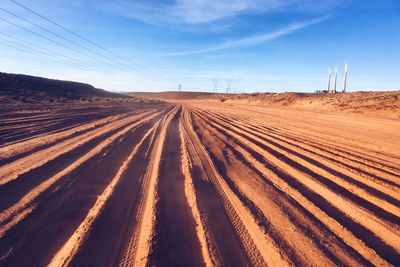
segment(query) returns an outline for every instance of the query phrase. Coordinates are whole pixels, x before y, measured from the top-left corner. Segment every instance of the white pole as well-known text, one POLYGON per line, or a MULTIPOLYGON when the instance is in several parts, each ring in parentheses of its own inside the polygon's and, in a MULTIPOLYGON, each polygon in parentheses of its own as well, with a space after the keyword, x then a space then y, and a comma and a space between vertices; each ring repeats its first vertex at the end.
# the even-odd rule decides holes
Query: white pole
POLYGON ((328 94, 330 92, 330 88, 331 78, 331 70, 329 66, 328 69, 328 77, 327 90, 328 94))
POLYGON ((344 80, 343 91, 341 92, 346 92, 347 83, 348 69, 348 65, 346 61, 345 65, 344 80))
POLYGON ((335 71, 334 80, 334 84, 333 93, 336 93, 337 79, 337 68, 335 65, 335 71))

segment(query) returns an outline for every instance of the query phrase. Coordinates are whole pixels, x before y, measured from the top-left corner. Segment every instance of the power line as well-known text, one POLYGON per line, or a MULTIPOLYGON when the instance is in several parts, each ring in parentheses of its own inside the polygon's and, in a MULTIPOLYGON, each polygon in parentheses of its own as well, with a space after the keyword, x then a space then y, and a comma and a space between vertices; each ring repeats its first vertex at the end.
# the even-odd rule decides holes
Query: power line
MULTIPOLYGON (((31 54, 32 50, 31 50, 32 48, 22 45, 0 37, 0 40, 3 45, 19 50, 28 54, 31 54)), ((71 67, 71 65, 74 67, 76 67, 71 64, 68 64, 70 63, 55 59, 51 57, 50 57, 44 53, 37 51, 41 54, 47 57, 51 60, 64 65, 71 67)), ((86 71, 88 69, 82 69, 86 71)))
MULTIPOLYGON (((63 44, 55 40, 49 38, 39 33, 33 31, 17 24, 1 17, 0 16, 0 20, 4 21, 5 22, 18 28, 28 32, 41 38, 51 42, 68 49, 73 51, 81 55, 86 56, 88 56, 80 51, 63 44)), ((107 69, 104 70, 108 71, 107 69)))
MULTIPOLYGON (((41 38, 68 49, 86 57, 88 57, 100 62, 104 64, 104 63, 110 66, 114 66, 112 64, 105 62, 102 61, 92 56, 82 52, 74 48, 59 42, 60 41, 55 40, 36 32, 8 20, 1 17, 0 16, 0 20, 4 21, 5 22, 18 28, 28 32, 41 38)), ((144 76, 146 78, 153 81, 154 82, 161 85, 162 84, 159 80, 155 80, 151 78, 144 76)), ((102 69, 102 71, 110 72, 109 71, 111 70, 108 69, 100 68, 100 66, 96 66, 96 68, 102 69)), ((130 70, 125 69, 123 70, 131 75, 130 70)))
MULTIPOLYGON (((52 35, 57 37, 61 39, 79 47, 87 51, 95 54, 99 56, 103 57, 102 55, 85 47, 60 35, 43 27, 16 14, 1 7, 0 6, 0 10, 2 10, 7 13, 19 19, 45 31, 51 34, 52 35)), ((96 57, 90 56, 90 58, 97 60, 102 63, 104 63, 109 64, 105 62, 98 60, 96 57)))
MULTIPOLYGON (((114 66, 110 64, 114 63, 114 61, 108 57, 105 57, 97 52, 87 48, 58 34, 43 27, 35 23, 16 14, 1 7, 0 6, 0 10, 2 10, 7 13, 15 17, 36 27, 47 32, 48 33, 72 44, 78 46, 78 47, 96 55, 108 59, 106 60, 111 61, 111 63, 100 60, 97 57, 80 52, 80 51, 63 44, 64 47, 66 47, 71 50, 85 56, 100 62, 100 63, 105 64, 112 66, 114 66)), ((130 71, 130 69, 128 69, 123 65, 118 62, 117 64, 122 66, 123 70, 130 71)), ((56 41, 58 45, 60 43, 56 41)), ((54 42, 53 38, 51 40, 54 42)), ((148 78, 150 77, 145 77, 148 78)))
MULTIPOLYGON (((91 65, 84 62, 80 62, 73 58, 66 55, 63 55, 49 49, 25 40, 11 35, 6 33, 0 32, 0 35, 2 35, 12 39, 15 40, 14 43, 21 46, 23 46, 15 42, 16 41, 20 42, 21 43, 27 44, 31 47, 24 45, 25 48, 28 49, 32 50, 33 49, 39 52, 40 53, 48 55, 46 56, 54 57, 54 55, 61 60, 82 67, 82 66, 85 68, 89 68, 96 71, 102 71, 102 69, 98 69, 91 65)), ((5 40, 4 38, 1 39, 5 40)))
POLYGON ((2 10, 7 13, 19 19, 45 31, 48 33, 70 43, 79 47, 87 51, 95 54, 102 57, 104 56, 96 52, 86 48, 78 43, 73 41, 58 34, 54 32, 49 30, 42 26, 37 24, 37 23, 31 21, 12 12, 1 7, 0 6, 0 10, 2 10))
MULTIPOLYGON (((125 62, 135 66, 140 72, 144 72, 141 70, 144 70, 154 75, 158 78, 172 82, 173 81, 168 78, 164 77, 150 70, 145 67, 138 64, 132 62, 107 49, 100 45, 95 43, 71 30, 65 27, 45 16, 40 14, 39 13, 24 5, 14 0, 9 0, 9 1, 30 12, 41 18, 54 25, 82 40, 116 57, 125 62)), ((91 51, 93 52, 93 50, 87 48, 83 48, 86 50, 91 51)), ((62 38, 69 41, 71 41, 67 38, 62 38)), ((98 53, 94 52, 94 53, 98 54, 99 55, 98 53)), ((78 46, 82 47, 81 45, 78 46)), ((104 57, 103 55, 100 56, 104 57)))

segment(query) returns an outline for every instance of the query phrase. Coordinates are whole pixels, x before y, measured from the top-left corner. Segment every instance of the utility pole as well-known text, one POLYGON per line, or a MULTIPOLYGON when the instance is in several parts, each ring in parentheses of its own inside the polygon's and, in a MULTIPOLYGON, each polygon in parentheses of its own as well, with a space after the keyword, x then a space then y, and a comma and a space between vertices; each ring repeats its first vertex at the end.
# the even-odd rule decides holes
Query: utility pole
POLYGON ((219 79, 213 79, 214 91, 214 93, 216 93, 218 89, 218 87, 219 79))
POLYGON ((344 78, 343 91, 342 91, 343 93, 346 92, 347 82, 348 70, 348 66, 346 61, 345 63, 345 67, 344 78))
POLYGON ((230 93, 231 89, 231 84, 233 80, 231 79, 226 79, 227 87, 226 88, 226 92, 227 94, 230 93))
POLYGON ((330 89, 331 77, 331 69, 332 68, 328 67, 328 79, 327 88, 327 92, 330 93, 330 89))
POLYGON ((334 83, 333 93, 336 93, 337 81, 337 68, 335 65, 334 83))

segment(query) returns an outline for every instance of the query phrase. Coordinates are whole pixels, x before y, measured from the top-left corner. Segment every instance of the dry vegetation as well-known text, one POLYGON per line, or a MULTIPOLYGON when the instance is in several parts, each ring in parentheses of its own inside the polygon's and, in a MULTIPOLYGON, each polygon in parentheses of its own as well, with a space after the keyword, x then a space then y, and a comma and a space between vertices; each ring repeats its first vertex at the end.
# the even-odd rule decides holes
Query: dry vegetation
POLYGON ((10 99, 0 118, 0 265, 9 266, 133 266, 266 266, 338 266, 400 266, 400 120, 388 118, 398 116, 399 93, 374 93, 366 97, 360 93, 356 94, 332 96, 291 94, 283 103, 277 104, 277 95, 223 97, 223 102, 214 95, 201 95, 201 101, 192 96, 161 97, 153 94, 151 98, 169 98, 168 102, 131 99, 68 100, 68 104, 51 102, 15 108, 10 99), (357 114, 333 113, 326 111, 340 107, 344 97, 350 101, 341 110, 360 112, 371 101, 388 97, 386 114, 372 113, 386 118, 379 118, 357 114), (329 101, 331 108, 324 110, 321 104, 314 111, 298 103, 329 101), (267 107, 268 100, 276 104, 267 107))

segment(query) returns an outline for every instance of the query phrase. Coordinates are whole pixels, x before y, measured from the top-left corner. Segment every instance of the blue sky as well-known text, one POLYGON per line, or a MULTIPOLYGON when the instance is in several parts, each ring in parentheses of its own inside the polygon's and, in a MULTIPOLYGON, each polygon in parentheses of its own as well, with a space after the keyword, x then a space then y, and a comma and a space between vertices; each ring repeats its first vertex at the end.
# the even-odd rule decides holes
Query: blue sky
POLYGON ((396 0, 219 0, 210 1, 192 0, 161 1, 149 0, 69 0, 15 0, 24 5, 112 52, 111 54, 57 27, 8 0, 1 0, 0 5, 0 71, 27 74, 86 82, 105 89, 117 91, 149 91, 176 90, 180 82, 183 90, 210 91, 213 87, 212 78, 219 79, 218 91, 225 91, 226 79, 233 79, 232 90, 236 92, 285 91, 304 91, 309 92, 326 87, 327 69, 336 65, 339 70, 339 87, 341 87, 345 60, 349 66, 349 76, 348 89, 352 91, 365 90, 400 90, 400 1, 396 0))

